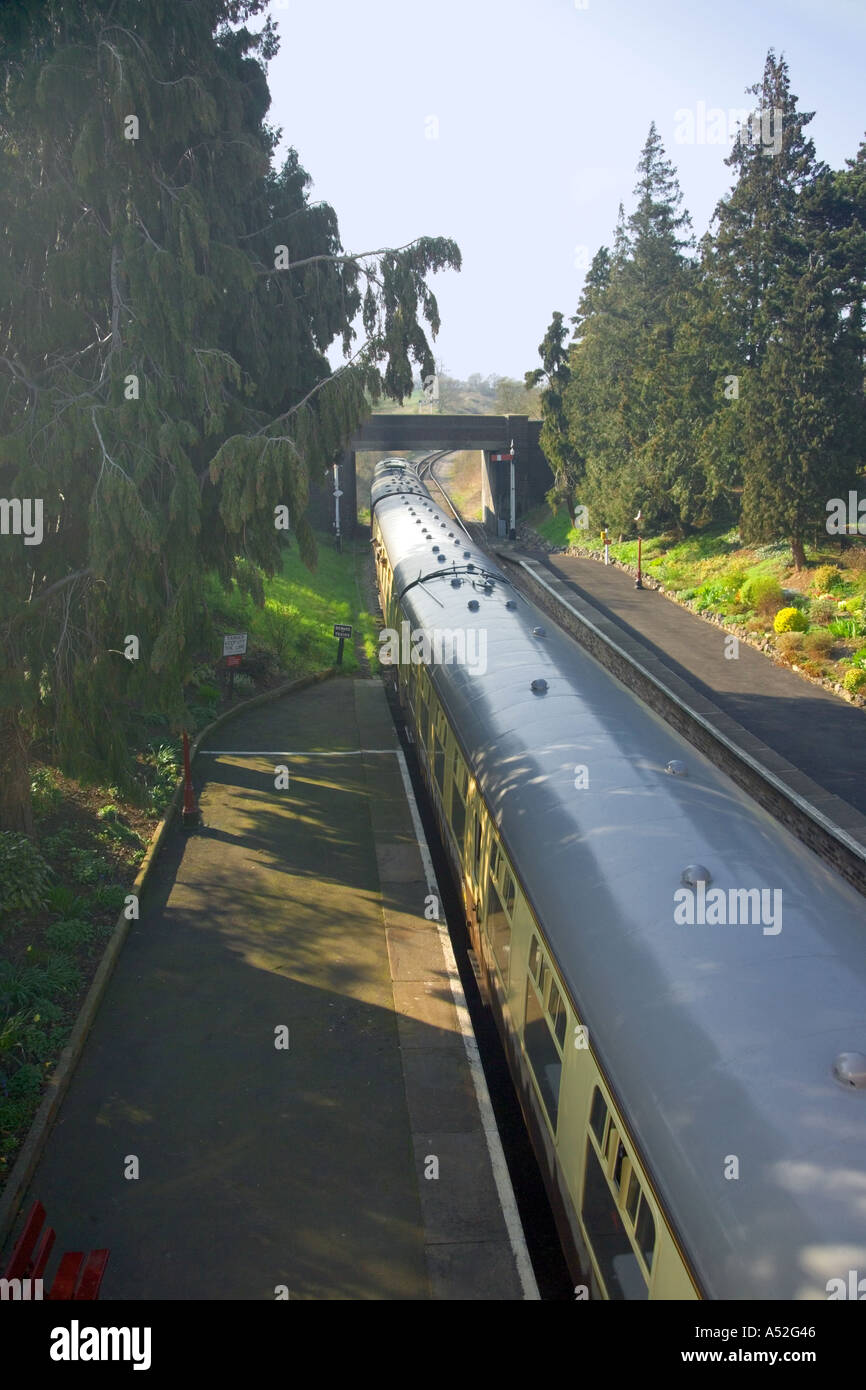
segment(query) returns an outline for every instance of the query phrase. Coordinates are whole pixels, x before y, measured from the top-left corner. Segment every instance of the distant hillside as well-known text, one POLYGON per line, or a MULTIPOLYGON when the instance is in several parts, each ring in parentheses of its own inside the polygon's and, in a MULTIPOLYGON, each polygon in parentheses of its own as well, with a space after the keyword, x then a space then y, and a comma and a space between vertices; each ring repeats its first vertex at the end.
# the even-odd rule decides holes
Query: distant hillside
POLYGON ((412 394, 401 406, 394 401, 381 401, 375 408, 377 414, 414 414, 423 413, 446 414, 526 414, 532 419, 541 419, 541 393, 537 388, 528 392, 521 382, 510 378, 493 375, 483 379, 479 374, 474 374, 465 382, 440 371, 438 377, 438 400, 431 405, 425 398, 418 378, 412 394))

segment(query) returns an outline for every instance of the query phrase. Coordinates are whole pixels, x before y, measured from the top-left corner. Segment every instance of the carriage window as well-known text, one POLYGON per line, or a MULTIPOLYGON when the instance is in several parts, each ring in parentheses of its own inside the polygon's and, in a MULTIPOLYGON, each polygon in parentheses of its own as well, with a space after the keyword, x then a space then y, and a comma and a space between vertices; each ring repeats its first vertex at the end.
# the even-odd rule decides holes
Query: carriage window
POLYGON ((558 987, 555 982, 551 986, 550 997, 548 1005, 548 1011, 560 1048, 564 1045, 567 1022, 567 1015, 566 1008, 559 991, 558 987))
POLYGON ((533 979, 537 979, 538 968, 540 960, 540 951, 537 937, 533 936, 531 944, 529 959, 529 971, 533 979))
POLYGON ((453 788, 451 814, 451 822, 459 852, 462 861, 463 855, 463 844, 466 812, 465 808, 464 771, 459 753, 455 750, 453 788))
POLYGON ((505 907, 509 914, 513 914, 516 894, 514 880, 510 873, 506 872, 505 879, 505 907))
POLYGON ((494 841, 492 846, 491 853, 490 872, 491 878, 496 878, 498 868, 500 852, 498 842, 494 841))
POLYGON ((547 961, 543 960, 538 979, 539 994, 542 1001, 544 1000, 548 982, 551 976, 551 970, 547 961))
POLYGON ((648 1285, 603 1172, 591 1140, 586 1141, 586 1171, 581 1216, 607 1292, 611 1300, 644 1300, 648 1298, 648 1285))
POLYGON ((636 1229, 636 1235, 639 1247, 648 1269, 652 1268, 655 1239, 655 1228, 653 1216, 644 1196, 642 1197, 636 1229))
POLYGON ((630 1176, 627 1198, 626 1199, 626 1210, 633 1224, 634 1224, 639 1199, 641 1195, 640 1185, 633 1171, 630 1176))
POLYGON ((482 823, 480 816, 480 807, 476 807, 475 816, 474 849, 474 864, 476 881, 480 878, 481 864, 482 834, 483 830, 482 823))
POLYGON ((487 932, 497 965, 504 983, 508 984, 511 937, 511 927, 491 877, 488 888, 487 932))
POLYGON ((607 1106, 600 1091, 597 1086, 594 1091, 590 1116, 590 1126, 598 1141, 600 1146, 603 1142, 605 1125, 607 1116, 607 1106))
POLYGON ((438 734, 434 738, 434 773, 435 779, 439 788, 440 794, 444 794, 445 755, 445 751, 438 734))
POLYGON ((524 1041, 528 1058, 553 1129, 556 1129, 562 1063, 541 1005, 532 982, 527 979, 524 1031, 524 1041))
POLYGON ((625 1148, 621 1140, 618 1143, 613 1174, 613 1182, 616 1187, 620 1189, 622 1178, 622 1170, 623 1164, 626 1154, 625 1148))

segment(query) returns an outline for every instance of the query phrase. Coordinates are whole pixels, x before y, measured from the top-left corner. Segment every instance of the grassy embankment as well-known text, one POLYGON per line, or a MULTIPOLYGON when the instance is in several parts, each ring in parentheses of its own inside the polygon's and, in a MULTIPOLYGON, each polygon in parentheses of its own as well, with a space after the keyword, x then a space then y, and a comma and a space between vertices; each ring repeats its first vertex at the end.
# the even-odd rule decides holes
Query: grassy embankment
MULTIPOLYGON (((180 770, 180 741, 159 714, 144 714, 133 732, 141 785, 136 796, 110 786, 84 786, 37 759, 33 764, 34 838, 0 833, 0 1187, 5 1180, 42 1097, 45 1083, 60 1056, 153 831, 172 796, 180 770)), ((337 643, 331 634, 334 622, 352 622, 371 670, 378 670, 376 622, 365 607, 362 568, 370 551, 363 538, 338 555, 329 537, 320 537, 317 570, 308 572, 294 549, 286 552, 282 573, 265 584, 266 604, 262 610, 236 588, 226 595, 214 580, 206 585, 215 638, 209 651, 202 652, 186 694, 189 733, 200 730, 227 707, 216 669, 221 633, 247 630, 250 653, 235 680, 235 701, 334 664, 337 643)), ((349 676, 361 668, 353 642, 346 642, 342 669, 349 676)))
MULTIPOLYGON (((777 659, 807 674, 839 685, 852 694, 866 695, 866 546, 856 541, 843 552, 828 539, 826 544, 806 547, 808 567, 800 572, 792 567, 788 545, 744 546, 735 528, 705 532, 679 541, 670 536, 646 537, 642 547, 643 568, 667 590, 699 613, 714 614, 748 634, 771 642, 777 659)), ((601 535, 572 527, 564 508, 554 515, 545 504, 528 515, 525 523, 552 546, 571 546, 602 553, 601 535)), ((638 545, 634 540, 611 545, 611 556, 623 564, 636 566, 638 545)))

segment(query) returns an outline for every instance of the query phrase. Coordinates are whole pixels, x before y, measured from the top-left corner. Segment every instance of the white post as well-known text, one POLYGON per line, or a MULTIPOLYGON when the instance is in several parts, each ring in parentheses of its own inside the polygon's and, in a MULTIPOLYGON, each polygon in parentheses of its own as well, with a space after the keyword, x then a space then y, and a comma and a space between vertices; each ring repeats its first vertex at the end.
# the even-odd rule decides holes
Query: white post
POLYGON ((337 548, 341 549, 340 508, 340 498, 342 494, 339 485, 339 466, 335 463, 333 467, 334 471, 335 522, 336 538, 337 548))
POLYGON ((509 537, 512 541, 516 539, 515 495, 515 476, 514 447, 512 439, 511 444, 511 450, 512 456, 510 464, 510 522, 509 537))

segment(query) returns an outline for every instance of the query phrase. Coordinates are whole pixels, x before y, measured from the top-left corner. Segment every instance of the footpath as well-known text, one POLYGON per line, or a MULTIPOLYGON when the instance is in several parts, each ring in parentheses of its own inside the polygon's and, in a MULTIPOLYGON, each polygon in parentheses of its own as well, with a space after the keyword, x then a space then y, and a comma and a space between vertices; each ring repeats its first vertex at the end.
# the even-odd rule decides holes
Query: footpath
POLYGON ((193 765, 204 825, 190 834, 176 824, 168 834, 19 1215, 38 1196, 57 1230, 57 1248, 111 1248, 101 1299, 518 1299, 538 1297, 491 1113, 446 931, 424 915, 432 895, 429 858, 418 844, 400 749, 380 681, 329 680, 249 711, 216 729, 193 765))

